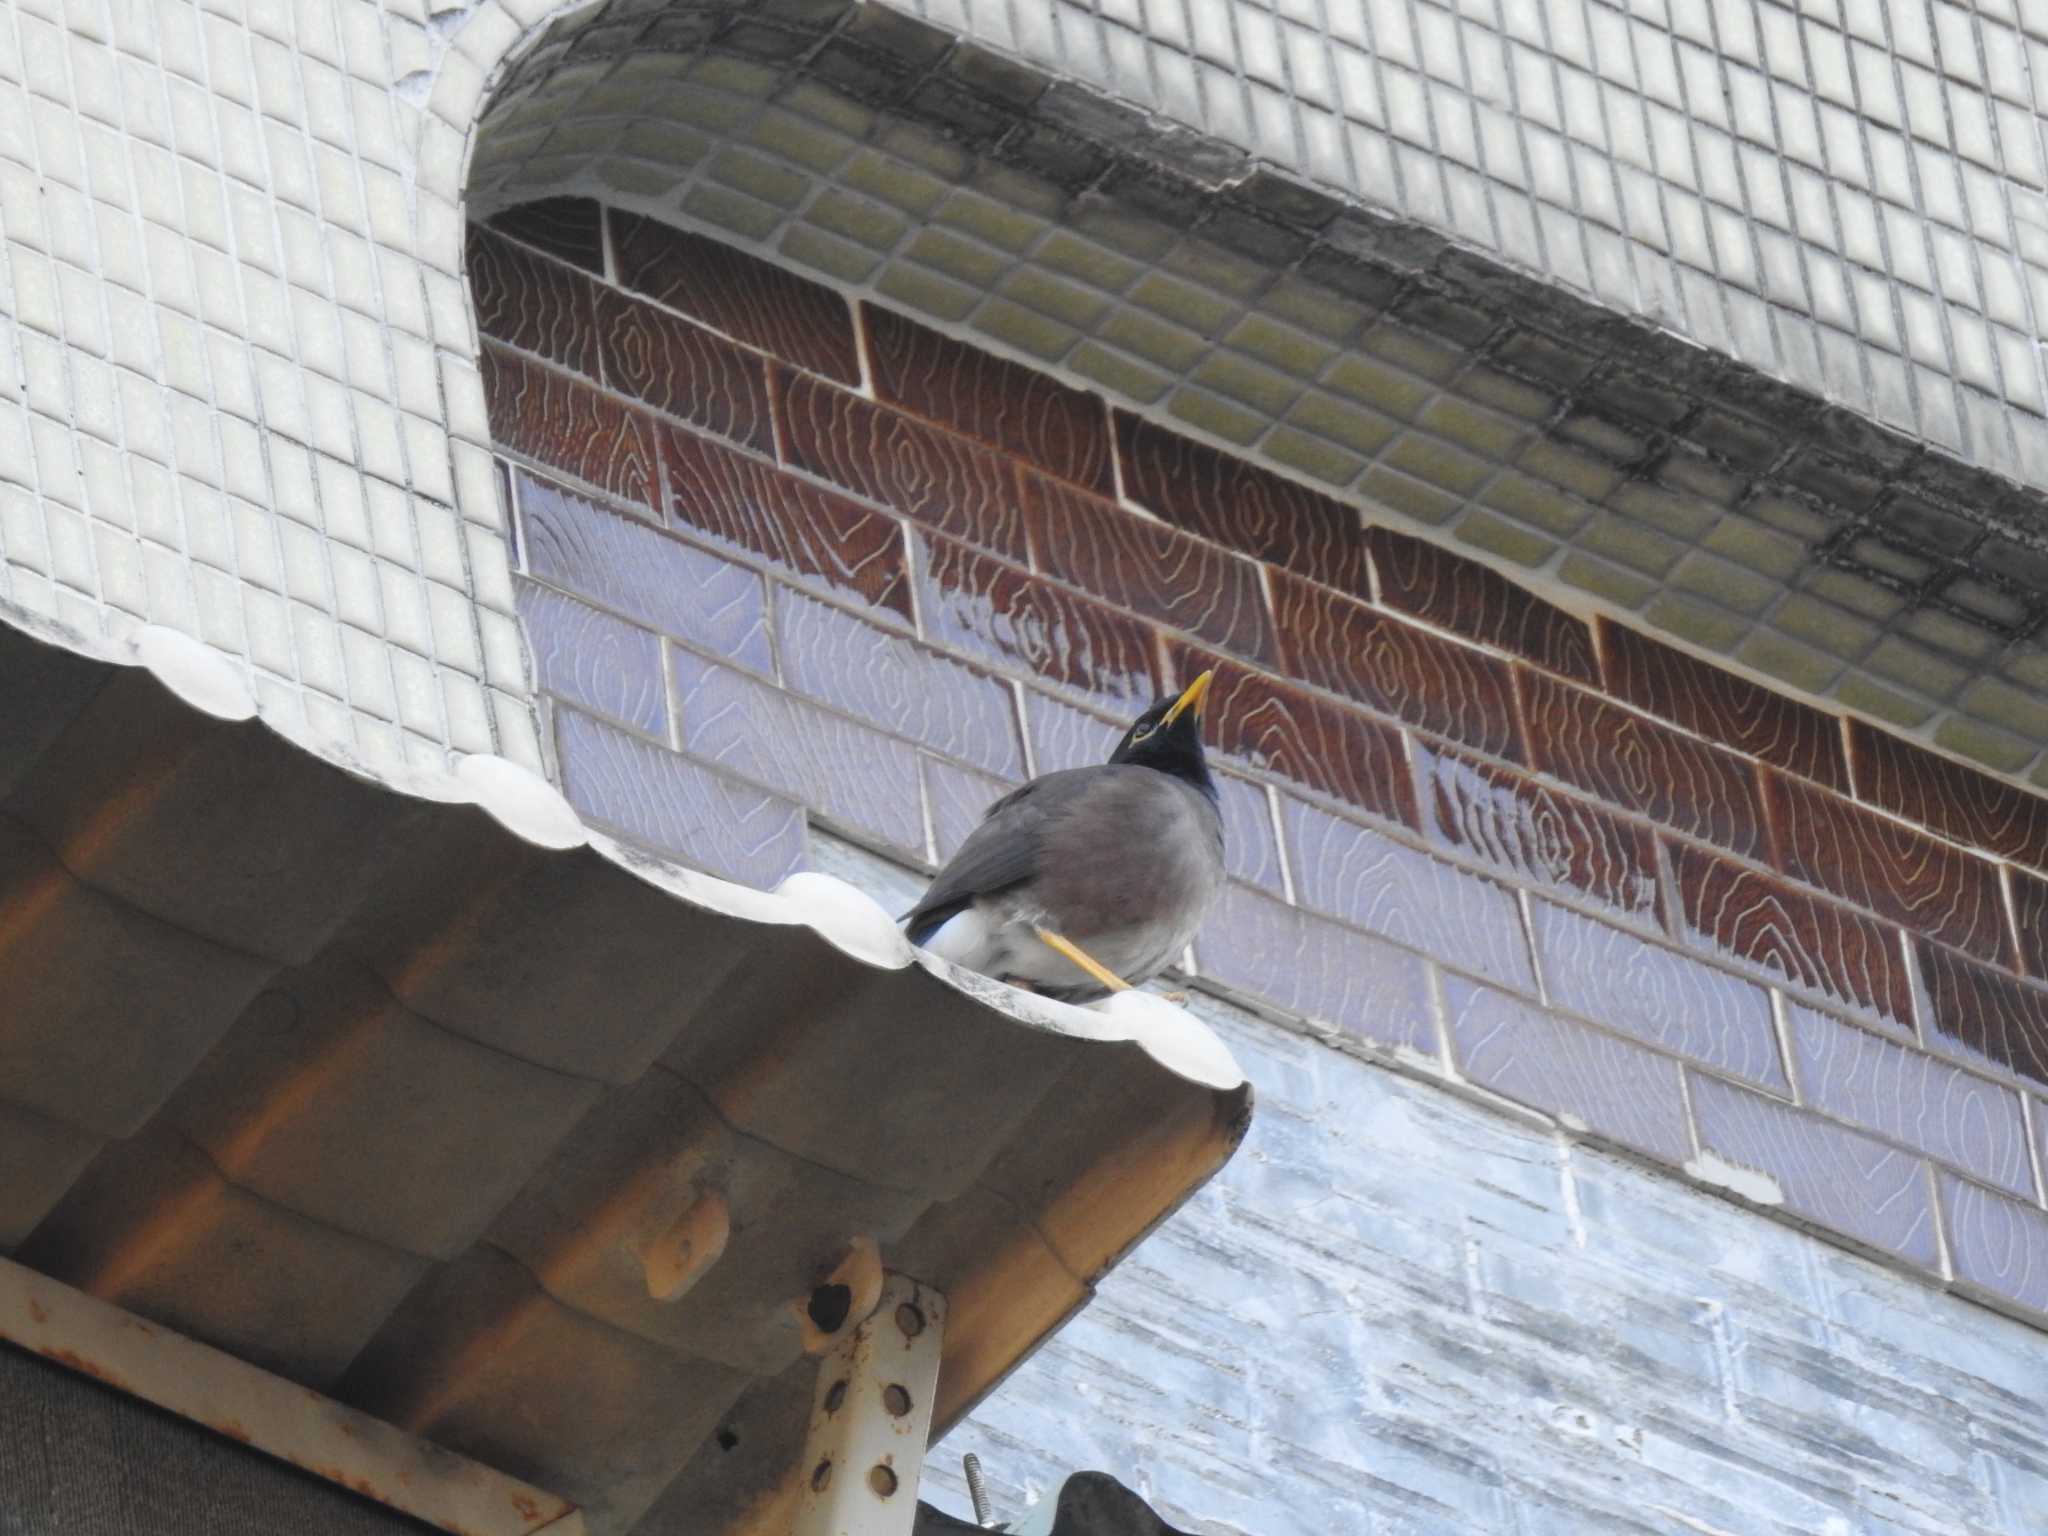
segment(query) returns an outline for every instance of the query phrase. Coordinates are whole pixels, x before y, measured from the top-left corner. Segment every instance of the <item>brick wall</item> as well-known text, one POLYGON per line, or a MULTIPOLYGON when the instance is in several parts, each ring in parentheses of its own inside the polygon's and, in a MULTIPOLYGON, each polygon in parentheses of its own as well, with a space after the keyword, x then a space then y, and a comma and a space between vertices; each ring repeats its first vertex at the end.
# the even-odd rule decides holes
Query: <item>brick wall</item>
POLYGON ((470 237, 492 433, 514 467, 521 596, 566 792, 586 816, 670 854, 759 885, 804 864, 813 823, 907 864, 944 859, 991 798, 1029 773, 1101 759, 1128 715, 1163 687, 1215 665, 1208 736, 1221 759, 1232 885, 1194 955, 1203 983, 1511 1101, 2003 1307, 2048 1317, 2048 1228, 2038 1175, 2048 1037, 2048 802, 1717 670, 1631 631, 1549 607, 1482 566, 1380 526, 1359 510, 1104 406, 1100 400, 693 234, 564 199, 511 212, 470 237))

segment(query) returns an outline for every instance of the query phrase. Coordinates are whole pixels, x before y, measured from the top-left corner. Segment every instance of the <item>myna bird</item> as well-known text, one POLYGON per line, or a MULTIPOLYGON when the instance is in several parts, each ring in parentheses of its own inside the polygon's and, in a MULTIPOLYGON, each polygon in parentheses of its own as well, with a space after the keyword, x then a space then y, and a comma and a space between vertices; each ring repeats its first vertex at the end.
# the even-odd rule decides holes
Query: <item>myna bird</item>
POLYGON ((1046 773, 996 802, 905 919, 909 940, 961 965, 1070 1003, 1090 1001, 1150 980, 1180 956, 1223 886, 1222 816, 1200 738, 1201 705, 1214 673, 1205 671, 1176 696, 1164 697, 1139 716, 1104 765, 1046 773))

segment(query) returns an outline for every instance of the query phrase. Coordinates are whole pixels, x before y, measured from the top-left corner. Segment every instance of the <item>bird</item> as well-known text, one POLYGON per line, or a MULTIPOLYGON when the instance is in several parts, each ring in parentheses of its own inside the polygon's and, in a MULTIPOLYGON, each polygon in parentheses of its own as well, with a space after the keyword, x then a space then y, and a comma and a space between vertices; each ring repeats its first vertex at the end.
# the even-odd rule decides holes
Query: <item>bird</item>
POLYGON ((1151 980, 1181 955, 1224 886, 1223 828, 1218 794, 1201 741, 1201 709, 1215 674, 1212 668, 1140 713, 1104 764, 1045 773, 995 802, 903 920, 909 941, 943 958, 1063 1002, 1091 1002, 1151 980))

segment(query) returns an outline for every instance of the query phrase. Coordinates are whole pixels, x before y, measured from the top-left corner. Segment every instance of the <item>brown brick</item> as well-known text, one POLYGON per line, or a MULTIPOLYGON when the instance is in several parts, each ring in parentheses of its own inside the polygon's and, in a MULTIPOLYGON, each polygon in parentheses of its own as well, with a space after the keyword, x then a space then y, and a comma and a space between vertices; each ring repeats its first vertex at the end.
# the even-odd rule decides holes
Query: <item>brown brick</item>
POLYGON ((1856 790, 1860 798, 1952 839, 2042 870, 2048 870, 2048 797, 2031 793, 1909 743, 1857 720, 1849 724, 1856 790))
POLYGON ((1585 682, 1597 682, 1597 668, 1591 634, 1585 622, 1538 598, 1486 566, 1422 540, 1379 527, 1368 528, 1364 536, 1377 573, 1381 602, 1439 627, 1509 651, 1550 670, 1585 682))
POLYGON ((1046 374, 963 344, 893 312, 863 305, 876 397, 1022 458, 1056 476, 1102 494, 1114 494, 1114 475, 1107 411, 1101 398, 1056 382, 1046 374))
POLYGON ((488 344, 481 350, 481 374, 493 440, 502 448, 591 483, 624 500, 652 508, 657 507, 659 478, 653 421, 569 377, 488 344))
POLYGON ((777 395, 782 412, 789 462, 795 466, 1022 565, 1027 559, 1027 547, 1014 462, 1004 455, 800 374, 780 370, 777 395))
POLYGON ((1609 689, 1614 695, 1720 743, 1837 790, 1847 791, 1848 779, 1840 720, 1628 629, 1602 621, 1602 643, 1609 689))
POLYGON ((1850 801, 1781 774, 1767 773, 1778 865, 1785 873, 1889 918, 1914 931, 1993 962, 2008 960, 2010 951, 1996 866, 1850 801))
POLYGON ((764 365, 758 357, 670 314, 609 289, 599 289, 596 304, 600 363, 606 384, 665 413, 766 454, 774 453, 774 438, 764 365))
POLYGON ((1176 527, 1362 597, 1369 592, 1364 536, 1358 511, 1282 477, 1118 411, 1115 421, 1125 494, 1176 527))
POLYGON ((492 229, 601 276, 604 267, 600 207, 594 200, 577 197, 555 197, 522 204, 498 213, 488 221, 492 229))
POLYGON ((1972 961, 1948 948, 1923 940, 1915 947, 1929 1002, 1926 1038, 1935 1048, 1964 1059, 1986 1063, 2028 1079, 2038 1085, 2048 1086, 2048 989, 1972 961))
POLYGON ((471 225, 465 255, 470 288, 480 334, 564 366, 592 380, 599 376, 597 334, 593 308, 595 286, 587 277, 542 258, 480 226, 471 225))
POLYGON ((1520 761, 1524 757, 1508 664, 1474 647, 1447 640, 1347 596, 1283 572, 1275 572, 1273 589, 1276 614, 1293 677, 1322 687, 1431 732, 1493 755, 1520 761))
POLYGON ((827 287, 717 241, 645 218, 613 210, 609 212, 621 284, 704 322, 714 329, 796 366, 856 386, 861 377, 850 308, 844 298, 827 287))

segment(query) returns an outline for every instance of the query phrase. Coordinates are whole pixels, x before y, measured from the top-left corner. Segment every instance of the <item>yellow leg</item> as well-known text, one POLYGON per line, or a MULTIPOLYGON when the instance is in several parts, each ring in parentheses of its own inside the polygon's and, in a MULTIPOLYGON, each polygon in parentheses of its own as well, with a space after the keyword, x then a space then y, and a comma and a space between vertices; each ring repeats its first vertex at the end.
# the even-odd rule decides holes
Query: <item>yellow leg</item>
POLYGON ((1035 923, 1032 929, 1040 940, 1113 992, 1131 990, 1130 984, 1096 961, 1077 945, 1063 936, 1035 923))

